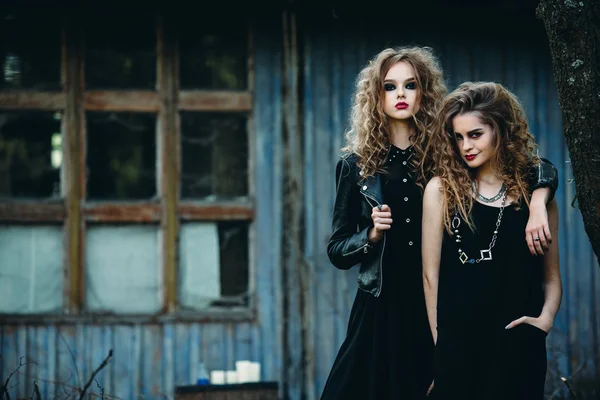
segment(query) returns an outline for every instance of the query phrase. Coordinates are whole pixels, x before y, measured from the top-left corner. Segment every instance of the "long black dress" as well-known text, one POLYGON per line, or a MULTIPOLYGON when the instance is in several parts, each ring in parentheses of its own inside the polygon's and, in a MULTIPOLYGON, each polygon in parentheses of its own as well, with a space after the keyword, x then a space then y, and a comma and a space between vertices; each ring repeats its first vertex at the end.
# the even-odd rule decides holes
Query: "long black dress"
POLYGON ((444 237, 439 277, 437 314, 438 318, 438 339, 435 350, 435 398, 445 400, 543 400, 546 369, 546 332, 532 325, 523 324, 508 330, 504 327, 515 319, 524 316, 539 317, 544 302, 543 283, 544 274, 543 259, 531 255, 525 241, 524 232, 530 213, 525 205, 519 209, 514 204, 505 208, 498 232, 496 243, 492 250, 492 260, 472 264, 469 260, 481 258, 480 250, 488 249, 498 218, 499 208, 475 202, 471 213, 477 231, 473 232, 462 222, 458 228, 462 237, 460 244, 446 233, 444 237), (459 259, 459 249, 468 255, 464 264, 459 259))
POLYGON ((392 227, 388 230, 383 262, 383 286, 380 296, 376 297, 359 289, 352 308, 348 328, 347 336, 338 353, 322 394, 321 400, 347 399, 376 400, 399 399, 406 400, 423 399, 433 377, 433 342, 428 323, 423 290, 421 256, 421 235, 422 193, 411 175, 409 159, 413 155, 411 147, 405 150, 392 146, 387 161, 387 173, 382 175, 384 203, 390 206, 393 220, 392 227))

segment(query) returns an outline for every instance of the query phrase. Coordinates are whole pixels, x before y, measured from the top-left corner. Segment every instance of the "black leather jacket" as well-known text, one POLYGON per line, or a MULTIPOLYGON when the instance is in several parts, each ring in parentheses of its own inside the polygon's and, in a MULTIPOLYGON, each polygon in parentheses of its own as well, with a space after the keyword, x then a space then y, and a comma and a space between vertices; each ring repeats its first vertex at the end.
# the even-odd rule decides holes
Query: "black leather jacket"
MULTIPOLYGON (((382 283, 382 265, 383 255, 386 244, 386 234, 377 244, 371 244, 368 239, 368 232, 373 225, 371 215, 373 207, 384 204, 382 193, 380 174, 363 179, 359 174, 356 155, 343 156, 338 162, 336 168, 336 193, 332 224, 332 234, 328 243, 327 250, 330 261, 335 267, 346 270, 359 263, 358 285, 360 289, 370 293, 376 297, 380 296, 382 283)), ((530 176, 530 186, 531 190, 542 187, 550 187, 553 196, 558 186, 558 174, 555 166, 546 159, 542 159, 542 163, 538 166, 533 167, 530 176)))

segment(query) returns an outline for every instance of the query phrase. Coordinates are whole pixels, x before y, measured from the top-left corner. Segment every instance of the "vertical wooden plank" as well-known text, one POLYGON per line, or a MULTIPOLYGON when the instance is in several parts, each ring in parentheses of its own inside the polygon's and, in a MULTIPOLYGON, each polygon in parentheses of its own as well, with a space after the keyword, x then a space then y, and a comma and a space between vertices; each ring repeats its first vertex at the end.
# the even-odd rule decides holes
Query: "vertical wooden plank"
POLYGON ((282 300, 281 246, 279 242, 282 235, 281 218, 272 218, 272 215, 282 215, 281 132, 281 64, 278 56, 280 31, 272 24, 262 24, 256 26, 254 47, 255 51, 255 101, 254 126, 256 149, 254 155, 256 161, 254 172, 256 193, 261 193, 261 198, 256 204, 256 216, 254 224, 256 225, 256 293, 260 294, 257 310, 260 323, 257 330, 256 353, 261 355, 262 376, 268 379, 282 382, 280 387, 283 391, 282 348, 283 333, 282 300))
MULTIPOLYGON (((3 327, 2 357, 2 369, 4 380, 8 379, 8 377, 19 365, 19 360, 20 358, 18 354, 17 339, 18 328, 12 325, 3 327)), ((11 398, 16 397, 16 388, 12 388, 14 374, 9 383, 9 391, 11 398)))
POLYGON ((134 337, 132 353, 132 374, 131 378, 132 382, 132 394, 134 399, 139 399, 142 389, 142 375, 141 371, 142 357, 143 336, 142 331, 146 328, 139 324, 136 324, 133 329, 133 337, 134 337))
MULTIPOLYGON (((344 130, 343 111, 343 63, 346 41, 342 30, 338 24, 332 36, 332 47, 336 53, 332 60, 332 97, 331 101, 332 129, 332 134, 329 141, 330 145, 328 157, 324 159, 321 168, 328 172, 321 175, 323 188, 331 187, 335 180, 334 175, 335 168, 331 168, 333 159, 337 160, 342 139, 344 130)), ((343 335, 346 331, 346 321, 344 312, 347 294, 347 281, 344 274, 332 267, 326 253, 327 240, 331 233, 331 221, 335 191, 325 191, 326 199, 320 209, 322 213, 321 218, 323 222, 323 231, 317 232, 314 242, 318 250, 315 259, 325 269, 329 268, 334 274, 335 292, 331 294, 331 323, 332 329, 330 335, 334 344, 332 348, 337 351, 337 338, 343 335)), ((321 388, 317 389, 314 381, 312 391, 320 392, 321 388)))
POLYGON ((189 324, 178 323, 174 325, 174 332, 171 333, 173 337, 172 346, 172 352, 174 357, 173 362, 174 379, 173 381, 175 386, 187 385, 195 383, 195 381, 190 381, 189 376, 191 352, 190 352, 189 329, 189 324))
POLYGON ((163 350, 161 344, 162 330, 159 325, 145 325, 143 332, 143 345, 145 350, 142 354, 142 378, 140 394, 145 398, 154 398, 159 396, 162 387, 161 380, 161 366, 163 363, 163 350))
POLYGON ((66 311, 76 314, 84 303, 83 244, 83 223, 80 204, 85 196, 85 137, 85 117, 83 105, 84 78, 83 57, 83 30, 76 15, 72 13, 67 17, 62 40, 62 78, 64 91, 66 95, 66 107, 64 113, 62 130, 65 136, 63 147, 64 160, 63 179, 63 193, 65 197, 66 210, 67 214, 65 222, 65 252, 66 256, 65 265, 68 282, 65 286, 65 299, 63 303, 66 311))
MULTIPOLYGON (((99 326, 88 326, 88 337, 86 344, 89 350, 89 352, 86 357, 86 364, 89 372, 87 373, 89 374, 101 365, 103 361, 108 354, 109 349, 104 340, 104 328, 99 326)), ((101 390, 98 385, 104 389, 106 394, 111 393, 106 390, 106 376, 109 374, 110 364, 98 373, 95 378, 96 382, 87 390, 92 393, 99 394, 101 390)), ((89 380, 89 375, 87 375, 87 376, 89 380)))
POLYGON ((189 382, 196 383, 199 376, 199 364, 203 361, 200 355, 201 340, 200 333, 200 324, 194 323, 190 324, 189 339, 189 359, 190 365, 188 375, 189 382))
POLYGON ((173 324, 164 324, 163 327, 162 344, 163 352, 163 356, 161 364, 161 374, 163 379, 162 383, 161 392, 165 394, 173 393, 176 373, 174 364, 177 360, 175 354, 176 339, 173 324))
POLYGON ((58 385, 52 382, 58 382, 57 373, 57 330, 55 325, 51 325, 45 328, 45 343, 47 354, 47 373, 45 377, 49 382, 44 382, 44 387, 41 391, 42 398, 53 398, 58 397, 58 385))
MULTIPOLYGON (((112 360, 111 363, 106 367, 107 369, 104 374, 104 392, 108 394, 115 393, 114 382, 115 368, 112 360)), ((111 325, 102 327, 102 331, 104 347, 106 349, 114 350, 114 329, 111 325)), ((104 356, 106 357, 108 354, 108 350, 104 356)))
POLYGON ((81 379, 79 365, 77 364, 76 333, 76 328, 72 325, 58 325, 57 330, 56 344, 57 352, 57 362, 58 368, 56 376, 59 383, 56 390, 58 396, 68 397, 72 395, 76 392, 76 388, 81 387, 81 379))
MULTIPOLYGON (((316 178, 313 183, 316 196, 314 204, 316 219, 312 240, 315 248, 315 264, 316 284, 315 307, 317 318, 314 341, 320 345, 319 349, 315 353, 315 387, 318 393, 322 389, 338 350, 338 344, 331 327, 335 327, 336 311, 336 297, 335 292, 330 292, 327 288, 338 288, 337 283, 344 273, 332 267, 325 256, 325 248, 321 238, 331 231, 331 210, 329 202, 322 201, 322 193, 330 193, 332 189, 331 182, 335 180, 334 170, 329 170, 327 174, 317 174, 316 178)), ((324 170, 330 164, 332 149, 332 142, 326 132, 340 129, 339 121, 331 119, 331 115, 336 112, 335 105, 331 100, 337 93, 331 83, 331 77, 336 73, 333 69, 333 64, 328 63, 325 67, 317 66, 314 77, 314 110, 315 116, 313 157, 316 171, 324 170)), ((327 31, 327 36, 315 43, 313 50, 314 60, 333 60, 328 54, 335 52, 336 48, 331 33, 327 31)))
MULTIPOLYGON (((246 130, 247 128, 248 162, 248 196, 251 198, 256 198, 255 179, 256 158, 257 144, 255 126, 255 115, 254 110, 256 106, 256 100, 254 99, 255 81, 254 33, 255 27, 255 21, 251 16, 248 20, 248 51, 247 55, 248 81, 248 90, 252 97, 252 111, 248 114, 246 130)), ((253 220, 248 229, 248 263, 248 293, 250 293, 248 301, 248 307, 253 310, 256 310, 258 301, 257 290, 257 269, 258 267, 256 261, 257 225, 253 220)))
MULTIPOLYGON (((304 77, 303 98, 304 111, 303 116, 304 139, 303 143, 304 195, 304 252, 308 269, 312 278, 313 282, 317 282, 316 275, 317 266, 318 242, 315 225, 318 218, 314 205, 317 201, 317 195, 315 191, 315 183, 319 176, 327 176, 331 174, 328 170, 318 172, 318 167, 315 162, 315 114, 314 105, 315 101, 313 85, 314 81, 313 71, 315 72, 314 63, 319 61, 313 59, 313 32, 308 31, 303 34, 304 52, 302 69, 304 77)), ((311 284, 307 289, 308 312, 313 316, 317 316, 316 304, 319 290, 316 284, 311 284)), ((309 392, 314 392, 314 378, 317 373, 314 360, 321 346, 314 347, 307 366, 307 374, 312 377, 308 386, 309 392)), ((318 344, 316 329, 312 329, 308 340, 312 343, 318 344)), ((318 323, 318 318, 312 318, 318 323)))
POLYGON ((235 347, 235 361, 243 360, 258 361, 252 358, 252 354, 251 347, 252 343, 251 330, 250 324, 246 323, 239 323, 235 325, 235 337, 234 341, 235 347))
POLYGON ((118 325, 113 328, 114 336, 114 345, 113 358, 111 362, 114 369, 113 395, 123 398, 133 399, 133 387, 135 384, 133 381, 133 370, 138 368, 133 357, 133 349, 136 339, 133 334, 133 325, 118 325))
POLYGON ((202 339, 202 346, 201 350, 202 354, 202 358, 205 363, 206 367, 209 371, 214 370, 226 370, 226 360, 224 347, 225 345, 225 333, 222 324, 211 323, 209 324, 204 324, 201 335, 202 339))
POLYGON ((164 280, 164 312, 171 312, 175 310, 177 301, 176 272, 176 247, 178 228, 177 207, 179 200, 180 155, 180 127, 178 110, 178 57, 177 40, 174 29, 174 23, 166 11, 157 17, 157 55, 158 87, 160 102, 158 121, 159 158, 161 167, 158 175, 162 210, 161 226, 162 232, 162 245, 164 280))
POLYGON ((86 325, 82 324, 77 324, 75 334, 75 351, 76 359, 79 370, 80 384, 82 389, 89 378, 91 372, 88 363, 89 357, 89 353, 93 350, 85 344, 89 343, 88 335, 89 329, 86 325))
POLYGON ((40 366, 43 365, 44 360, 40 356, 36 338, 36 328, 32 326, 28 325, 22 328, 25 341, 27 360, 29 363, 25 371, 25 375, 20 378, 24 385, 25 393, 32 393, 33 389, 33 381, 38 378, 40 366))

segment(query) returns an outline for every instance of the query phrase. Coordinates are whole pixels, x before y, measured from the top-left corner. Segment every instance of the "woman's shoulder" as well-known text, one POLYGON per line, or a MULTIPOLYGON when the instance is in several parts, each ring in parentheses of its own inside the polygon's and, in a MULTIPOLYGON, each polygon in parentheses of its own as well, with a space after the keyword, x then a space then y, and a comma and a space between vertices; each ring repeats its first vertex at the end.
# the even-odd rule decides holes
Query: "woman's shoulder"
POLYGON ((352 152, 345 152, 340 155, 339 160, 341 162, 343 161, 354 164, 355 166, 358 161, 359 160, 358 155, 352 152))
POLYGON ((437 191, 441 190, 442 186, 442 179, 438 176, 434 176, 428 181, 426 185, 425 190, 433 191, 437 191))
POLYGON ((435 176, 429 180, 425 187, 423 195, 424 201, 429 201, 433 200, 440 201, 442 198, 442 192, 443 186, 441 178, 437 176, 435 176))
POLYGON ((337 162, 337 168, 336 168, 338 171, 343 169, 346 170, 346 169, 351 170, 355 170, 356 167, 358 163, 358 156, 354 153, 343 153, 339 158, 337 162))

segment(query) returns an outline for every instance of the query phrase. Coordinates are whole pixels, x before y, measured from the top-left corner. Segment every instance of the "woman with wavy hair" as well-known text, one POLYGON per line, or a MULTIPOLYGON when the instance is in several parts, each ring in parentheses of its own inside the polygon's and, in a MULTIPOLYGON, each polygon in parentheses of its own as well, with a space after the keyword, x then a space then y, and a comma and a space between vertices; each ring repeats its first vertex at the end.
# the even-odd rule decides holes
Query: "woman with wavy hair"
POLYGON ((562 296, 557 237, 558 212, 555 200, 547 204, 552 240, 542 258, 531 255, 523 233, 528 221, 531 207, 529 173, 541 161, 523 109, 515 96, 499 84, 489 82, 467 83, 461 85, 444 99, 439 116, 439 127, 434 131, 430 145, 436 156, 435 176, 427 185, 424 193, 422 234, 423 278, 430 329, 435 341, 435 399, 489 400, 500 399, 543 400, 546 369, 546 336, 552 327, 562 296))
MULTIPOLYGON (((321 400, 344 399, 424 399, 433 377, 433 341, 428 323, 423 290, 421 259, 421 233, 422 191, 433 164, 432 154, 427 151, 439 104, 447 92, 439 64, 431 49, 424 47, 386 48, 371 59, 357 77, 346 146, 336 168, 336 195, 333 213, 332 232, 327 249, 330 260, 335 267, 345 270, 359 264, 358 288, 351 312, 346 339, 339 350, 321 396, 321 400)), ((541 233, 547 225, 545 200, 556 187, 556 171, 550 163, 534 169, 536 178, 531 188, 542 201, 538 204, 539 213, 533 216, 528 230, 541 233)))

